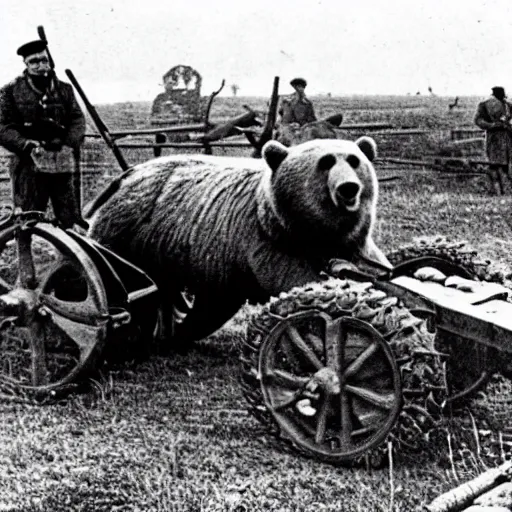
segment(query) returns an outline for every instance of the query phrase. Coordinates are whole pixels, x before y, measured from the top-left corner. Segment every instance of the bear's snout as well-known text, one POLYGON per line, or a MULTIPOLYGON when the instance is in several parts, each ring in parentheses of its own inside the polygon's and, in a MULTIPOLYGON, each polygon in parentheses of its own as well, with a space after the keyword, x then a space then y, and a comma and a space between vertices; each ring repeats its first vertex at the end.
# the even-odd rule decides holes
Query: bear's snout
POLYGON ((360 185, 355 182, 347 182, 337 187, 336 194, 342 201, 346 203, 350 203, 355 201, 360 190, 360 185))
POLYGON ((343 206, 349 211, 356 211, 359 207, 359 196, 361 188, 360 184, 356 182, 347 182, 340 185, 336 188, 336 192, 337 204, 338 207, 343 206))
POLYGON ((354 212, 358 210, 360 205, 360 198, 362 190, 362 184, 357 175, 352 169, 340 168, 333 168, 330 172, 328 181, 328 185, 331 199, 336 207, 350 212, 354 212))

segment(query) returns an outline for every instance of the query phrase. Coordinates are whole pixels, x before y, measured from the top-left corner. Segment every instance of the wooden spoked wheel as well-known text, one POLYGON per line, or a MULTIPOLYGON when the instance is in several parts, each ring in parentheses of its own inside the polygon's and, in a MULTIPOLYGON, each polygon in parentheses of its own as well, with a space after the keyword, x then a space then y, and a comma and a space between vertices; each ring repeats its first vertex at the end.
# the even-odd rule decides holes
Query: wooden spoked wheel
POLYGON ((88 255, 65 231, 47 223, 29 223, 11 225, 0 232, 0 371, 0 387, 18 392, 51 393, 76 381, 78 376, 91 367, 102 350, 106 338, 109 319, 107 299, 99 273, 88 255))
POLYGON ((324 313, 312 310, 291 315, 277 324, 262 344, 259 361, 259 374, 265 405, 279 427, 281 436, 289 439, 296 447, 312 456, 335 462, 344 462, 356 459, 382 443, 397 421, 402 405, 402 394, 400 373, 392 350, 376 329, 366 322, 346 316, 335 319, 324 313))

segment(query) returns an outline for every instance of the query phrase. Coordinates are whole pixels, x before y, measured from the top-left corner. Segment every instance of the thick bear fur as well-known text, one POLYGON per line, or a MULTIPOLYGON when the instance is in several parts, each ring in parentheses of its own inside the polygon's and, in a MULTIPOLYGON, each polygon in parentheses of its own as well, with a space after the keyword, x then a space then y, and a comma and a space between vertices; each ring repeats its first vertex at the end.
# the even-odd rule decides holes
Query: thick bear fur
POLYGON ((135 167, 124 175, 109 192, 101 195, 92 207, 90 236, 144 270, 153 278, 160 290, 165 318, 169 319, 176 294, 185 289, 195 297, 194 307, 180 327, 179 336, 188 339, 199 339, 213 332, 231 318, 246 301, 263 302, 273 295, 321 278, 321 272, 330 258, 341 258, 356 262, 361 255, 389 266, 388 261, 372 240, 372 228, 375 221, 378 185, 372 162, 377 151, 373 139, 363 137, 355 142, 340 140, 315 140, 288 149, 274 140, 263 147, 263 160, 195 155, 176 155, 155 159, 135 167))
POLYGON ((337 128, 341 125, 343 118, 343 114, 337 114, 321 120, 308 123, 302 126, 297 123, 285 124, 278 124, 275 129, 273 138, 287 147, 294 146, 311 140, 320 139, 337 139, 338 135, 337 128))

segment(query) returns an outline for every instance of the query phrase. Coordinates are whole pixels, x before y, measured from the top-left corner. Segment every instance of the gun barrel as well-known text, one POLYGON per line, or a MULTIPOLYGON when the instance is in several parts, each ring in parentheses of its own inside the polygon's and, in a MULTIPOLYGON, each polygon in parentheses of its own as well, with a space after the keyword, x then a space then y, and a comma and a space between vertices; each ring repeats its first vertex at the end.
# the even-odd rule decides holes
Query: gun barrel
POLYGON ((116 144, 107 127, 97 112, 95 108, 91 103, 77 80, 71 70, 67 69, 64 71, 80 96, 87 110, 100 134, 105 142, 112 151, 122 170, 126 171, 129 167, 124 157, 119 148, 116 144))
MULTIPOLYGON (((46 37, 45 31, 43 26, 38 26, 37 29, 38 34, 40 39, 45 42, 48 43, 48 41, 46 37)), ((54 71, 55 65, 55 64, 48 46, 46 50, 47 52, 51 69, 54 71)))

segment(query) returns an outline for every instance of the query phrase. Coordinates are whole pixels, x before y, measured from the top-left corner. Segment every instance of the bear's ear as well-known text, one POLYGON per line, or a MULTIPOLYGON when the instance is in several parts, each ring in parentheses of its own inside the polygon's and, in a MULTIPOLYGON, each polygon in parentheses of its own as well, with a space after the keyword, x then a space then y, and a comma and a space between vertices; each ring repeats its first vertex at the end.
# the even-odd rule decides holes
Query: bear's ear
POLYGON ((277 169, 288 154, 288 149, 282 144, 276 141, 272 140, 269 141, 263 146, 262 151, 263 158, 271 169, 273 172, 277 169))
POLYGON ((360 149, 370 162, 374 160, 377 155, 377 145, 375 141, 371 137, 363 136, 356 140, 356 143, 360 149))

